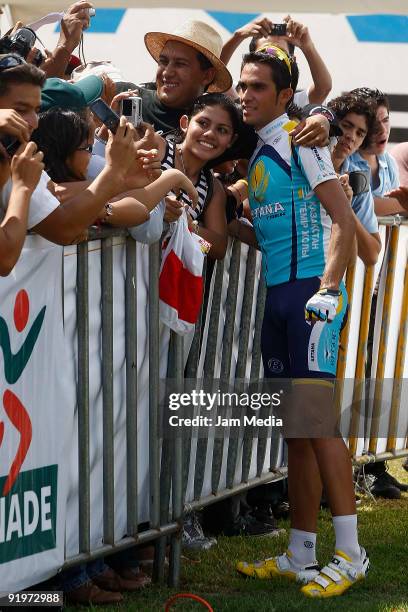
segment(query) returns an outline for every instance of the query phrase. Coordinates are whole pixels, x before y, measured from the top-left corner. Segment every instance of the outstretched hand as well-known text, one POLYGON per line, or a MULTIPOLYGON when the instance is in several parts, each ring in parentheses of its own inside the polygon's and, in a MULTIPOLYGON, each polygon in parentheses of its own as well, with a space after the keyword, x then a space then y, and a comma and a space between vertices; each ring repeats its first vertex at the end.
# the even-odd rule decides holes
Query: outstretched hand
POLYGON ((384 195, 387 197, 396 198, 401 206, 406 210, 408 211, 408 187, 404 186, 400 186, 396 189, 394 189, 384 195))

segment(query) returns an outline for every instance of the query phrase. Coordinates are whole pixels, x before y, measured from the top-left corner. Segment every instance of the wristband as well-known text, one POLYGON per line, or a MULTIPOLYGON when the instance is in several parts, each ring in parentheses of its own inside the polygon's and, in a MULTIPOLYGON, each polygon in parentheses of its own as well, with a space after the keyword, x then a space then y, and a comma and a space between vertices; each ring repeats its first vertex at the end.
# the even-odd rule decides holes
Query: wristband
POLYGON ((305 106, 302 110, 302 118, 304 119, 316 115, 323 115, 329 122, 330 126, 329 137, 340 136, 344 135, 340 127, 339 127, 337 118, 333 112, 327 107, 322 105, 316 105, 310 104, 305 106))
POLYGON ((327 295, 337 297, 341 296, 341 291, 337 289, 323 288, 321 288, 317 293, 321 295, 327 295))

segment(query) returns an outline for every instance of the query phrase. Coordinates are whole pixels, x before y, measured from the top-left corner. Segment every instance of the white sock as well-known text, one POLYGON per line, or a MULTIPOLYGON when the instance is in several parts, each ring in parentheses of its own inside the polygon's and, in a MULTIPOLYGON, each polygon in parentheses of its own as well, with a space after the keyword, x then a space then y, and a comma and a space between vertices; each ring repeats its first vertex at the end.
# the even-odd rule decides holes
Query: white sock
POLYGON ((335 532, 336 542, 335 549, 343 552, 350 557, 353 563, 357 563, 360 562, 361 554, 360 547, 358 542, 357 523, 357 515, 352 515, 334 516, 332 520, 335 532))
POLYGON ((310 565, 316 563, 316 533, 308 532, 291 528, 288 549, 291 553, 291 562, 296 566, 310 565))

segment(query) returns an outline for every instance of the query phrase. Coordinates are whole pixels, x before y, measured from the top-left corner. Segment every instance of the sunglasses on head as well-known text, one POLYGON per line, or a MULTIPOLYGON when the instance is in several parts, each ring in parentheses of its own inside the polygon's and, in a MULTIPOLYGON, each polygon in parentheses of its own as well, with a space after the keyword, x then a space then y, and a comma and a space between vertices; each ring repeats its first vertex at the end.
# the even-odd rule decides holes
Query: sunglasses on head
POLYGON ((290 60, 289 57, 283 50, 278 47, 270 45, 264 45, 257 50, 258 53, 264 53, 276 58, 281 61, 284 61, 289 72, 291 75, 292 71, 290 60))

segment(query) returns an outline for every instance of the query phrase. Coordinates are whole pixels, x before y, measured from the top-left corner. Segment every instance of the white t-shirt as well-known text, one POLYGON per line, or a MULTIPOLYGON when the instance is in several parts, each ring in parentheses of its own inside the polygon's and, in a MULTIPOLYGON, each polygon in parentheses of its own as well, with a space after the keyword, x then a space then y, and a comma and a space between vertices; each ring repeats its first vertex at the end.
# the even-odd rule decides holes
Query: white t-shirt
POLYGON ((297 91, 294 95, 293 101, 296 106, 300 108, 302 108, 306 106, 310 103, 309 96, 309 91, 310 90, 306 89, 305 90, 297 91))
MULTIPOLYGON (((38 184, 31 197, 30 201, 28 219, 28 229, 31 229, 41 222, 60 206, 58 199, 48 190, 47 185, 50 180, 50 178, 47 173, 43 170, 38 184)), ((12 180, 9 179, 3 189, 1 205, 4 214, 7 209, 12 187, 12 180)))

